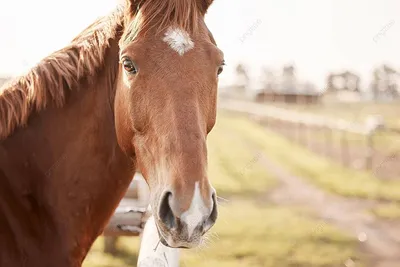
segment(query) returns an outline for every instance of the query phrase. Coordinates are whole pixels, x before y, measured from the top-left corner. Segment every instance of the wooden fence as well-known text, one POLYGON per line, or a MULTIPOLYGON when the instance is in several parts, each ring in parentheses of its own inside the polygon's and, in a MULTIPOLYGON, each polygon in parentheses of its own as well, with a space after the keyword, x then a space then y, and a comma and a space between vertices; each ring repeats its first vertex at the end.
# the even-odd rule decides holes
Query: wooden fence
POLYGON ((116 244, 119 237, 124 236, 141 238, 141 243, 137 267, 144 266, 175 267, 179 266, 180 250, 169 248, 159 243, 159 239, 158 232, 151 214, 151 210, 148 209, 149 203, 149 190, 146 183, 140 173, 137 173, 125 195, 103 232, 104 240, 104 252, 116 255, 116 244))
POLYGON ((147 220, 150 215, 150 211, 147 210, 149 193, 144 181, 140 173, 137 172, 124 197, 120 203, 113 216, 110 220, 103 233, 104 239, 104 253, 115 254, 116 252, 116 244, 119 236, 140 236, 142 233, 147 220))
POLYGON ((375 165, 379 165, 382 161, 378 156, 375 143, 377 134, 382 133, 390 133, 394 135, 400 135, 400 129, 386 128, 383 121, 379 116, 369 117, 364 123, 347 121, 342 119, 329 118, 312 114, 299 113, 299 112, 252 102, 230 99, 220 99, 219 104, 219 109, 246 115, 263 125, 311 149, 330 157, 333 157, 347 167, 362 168, 369 170, 373 170, 375 165), (359 143, 356 151, 354 151, 354 140, 359 143), (315 148, 316 142, 320 148, 315 148))

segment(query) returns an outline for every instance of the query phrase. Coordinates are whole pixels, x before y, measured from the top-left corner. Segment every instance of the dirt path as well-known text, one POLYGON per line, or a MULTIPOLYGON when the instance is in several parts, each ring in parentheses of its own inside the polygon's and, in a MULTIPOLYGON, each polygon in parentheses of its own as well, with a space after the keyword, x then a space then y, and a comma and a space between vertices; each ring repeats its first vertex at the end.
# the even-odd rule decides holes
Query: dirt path
MULTIPOLYGON (((328 193, 309 183, 304 179, 291 174, 281 166, 269 159, 267 155, 255 147, 247 143, 249 147, 255 154, 260 155, 259 161, 267 168, 269 172, 277 177, 280 181, 280 185, 265 196, 263 200, 268 200, 280 205, 298 205, 305 206, 315 212, 317 216, 329 223, 334 225, 355 236, 360 242, 361 247, 367 255, 371 267, 400 267, 400 228, 380 221, 375 217, 365 211, 377 204, 375 201, 348 198, 328 193)), ((243 141, 238 135, 237 137, 238 142, 243 141)))
POLYGON ((388 226, 384 227, 375 217, 368 214, 364 211, 373 205, 373 203, 365 202, 332 195, 325 192, 297 177, 290 174, 281 167, 272 162, 264 155, 261 159, 263 163, 270 172, 280 179, 281 185, 269 195, 269 198, 277 204, 300 204, 312 209, 323 219, 356 236, 370 257, 374 267, 398 267, 400 264, 400 243, 399 236, 393 236, 394 229, 390 230, 388 226))

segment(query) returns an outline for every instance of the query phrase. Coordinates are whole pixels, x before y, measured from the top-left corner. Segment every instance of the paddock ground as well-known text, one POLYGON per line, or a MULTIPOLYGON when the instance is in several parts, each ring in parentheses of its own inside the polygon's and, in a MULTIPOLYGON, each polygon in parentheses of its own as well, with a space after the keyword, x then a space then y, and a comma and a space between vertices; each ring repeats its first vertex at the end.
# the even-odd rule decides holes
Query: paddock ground
MULTIPOLYGON (((210 178, 220 195, 220 218, 202 248, 190 251, 184 251, 180 266, 223 266, 236 267, 257 266, 270 267, 274 266, 287 267, 291 266, 308 267, 312 266, 331 267, 341 266, 354 267, 396 267, 400 261, 400 239, 399 220, 400 182, 377 179, 371 173, 349 169, 314 153, 278 134, 244 117, 221 111, 218 116, 217 125, 209 136, 209 168, 210 178)), ((122 267, 135 266, 139 245, 139 238, 120 238, 118 245, 119 252, 116 256, 106 255, 102 252, 103 239, 99 237, 84 263, 83 267, 122 267)))

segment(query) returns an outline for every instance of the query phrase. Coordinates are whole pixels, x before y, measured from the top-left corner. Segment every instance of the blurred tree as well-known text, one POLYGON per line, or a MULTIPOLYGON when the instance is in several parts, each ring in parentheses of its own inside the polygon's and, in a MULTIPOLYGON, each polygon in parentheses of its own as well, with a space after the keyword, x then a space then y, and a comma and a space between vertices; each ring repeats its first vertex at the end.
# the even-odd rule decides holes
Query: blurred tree
POLYGON ((397 82, 397 80, 400 76, 400 73, 393 68, 385 64, 384 63, 383 68, 384 72, 387 79, 387 83, 386 94, 395 99, 399 97, 399 90, 397 82))
POLYGON ((294 66, 292 65, 286 65, 285 67, 284 65, 283 72, 283 76, 290 78, 291 77, 295 77, 296 75, 296 70, 294 66))
POLYGON ((384 71, 387 75, 391 75, 395 74, 395 75, 399 73, 393 68, 385 64, 382 67, 384 71))
POLYGON ((394 99, 399 98, 400 95, 399 90, 399 86, 398 81, 400 77, 400 73, 393 68, 385 64, 376 68, 373 72, 373 80, 371 86, 373 97, 376 101, 382 96, 385 96, 394 99))
POLYGON ((262 82, 266 91, 273 91, 275 88, 276 78, 273 72, 273 71, 266 67, 263 67, 261 75, 262 75, 262 82))
POLYGON ((242 75, 243 76, 247 79, 248 79, 247 70, 245 66, 243 64, 239 63, 236 68, 236 72, 238 75, 242 75))
POLYGON ((343 71, 345 72, 337 73, 330 73, 327 77, 327 90, 328 92, 337 91, 343 91, 360 92, 360 77, 354 73, 349 71, 343 71))
POLYGON ((332 92, 336 90, 336 87, 334 85, 334 80, 335 74, 331 73, 327 76, 327 80, 326 91, 328 92, 332 92))
POLYGON ((360 79, 358 75, 349 71, 345 71, 342 75, 343 75, 344 83, 344 90, 349 91, 358 92, 360 91, 359 87, 360 79))
POLYGON ((292 65, 287 65, 283 67, 282 78, 282 86, 284 91, 292 91, 292 92, 297 90, 296 85, 296 70, 294 66, 292 65))
POLYGON ((373 72, 373 78, 371 86, 372 94, 374 100, 377 101, 379 98, 380 93, 380 89, 379 87, 381 78, 380 77, 379 69, 376 68, 373 72))
POLYGON ((249 77, 247 72, 247 68, 241 63, 239 63, 236 67, 236 73, 238 82, 237 82, 239 87, 244 90, 248 84, 249 82, 249 77))

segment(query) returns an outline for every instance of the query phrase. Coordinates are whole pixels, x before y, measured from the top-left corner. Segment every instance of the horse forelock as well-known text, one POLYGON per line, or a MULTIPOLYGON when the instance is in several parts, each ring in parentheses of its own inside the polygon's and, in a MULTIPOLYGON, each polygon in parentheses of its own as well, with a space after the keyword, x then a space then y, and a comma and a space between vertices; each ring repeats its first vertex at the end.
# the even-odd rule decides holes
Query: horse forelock
POLYGON ((121 39, 122 45, 126 45, 134 41, 137 36, 141 34, 145 34, 148 30, 155 29, 158 33, 163 31, 172 26, 187 32, 190 33, 196 30, 199 22, 199 18, 203 15, 204 11, 198 0, 145 0, 135 9, 127 9, 128 15, 127 13, 126 18, 133 18, 126 22, 127 26, 124 35, 121 39))

